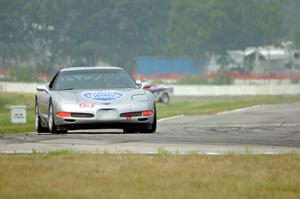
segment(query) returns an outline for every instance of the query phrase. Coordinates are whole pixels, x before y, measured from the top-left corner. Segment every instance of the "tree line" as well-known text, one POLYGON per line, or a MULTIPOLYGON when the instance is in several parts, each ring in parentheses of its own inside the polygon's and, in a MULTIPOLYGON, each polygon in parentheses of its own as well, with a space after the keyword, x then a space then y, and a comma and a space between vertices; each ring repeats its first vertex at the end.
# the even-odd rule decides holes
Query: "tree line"
POLYGON ((277 44, 286 40, 290 40, 300 47, 300 2, 295 0, 164 0, 39 0, 0 0, 0 67, 15 67, 20 65, 35 66, 37 70, 50 72, 64 66, 88 66, 95 65, 100 61, 111 64, 130 68, 134 63, 136 57, 143 56, 189 56, 203 59, 213 54, 224 55, 227 50, 240 49, 250 46, 277 44))

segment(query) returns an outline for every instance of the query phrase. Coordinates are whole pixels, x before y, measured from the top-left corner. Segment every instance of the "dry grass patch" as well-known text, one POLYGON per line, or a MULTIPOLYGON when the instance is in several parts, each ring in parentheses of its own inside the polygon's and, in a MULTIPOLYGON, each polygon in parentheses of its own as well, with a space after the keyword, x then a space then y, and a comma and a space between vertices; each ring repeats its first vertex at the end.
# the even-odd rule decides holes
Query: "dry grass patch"
POLYGON ((300 155, 295 154, 285 155, 232 155, 216 156, 194 155, 136 155, 128 154, 122 155, 102 154, 90 154, 57 153, 53 154, 15 155, 0 155, 0 198, 127 198, 131 199, 138 198, 261 198, 300 198, 300 155))

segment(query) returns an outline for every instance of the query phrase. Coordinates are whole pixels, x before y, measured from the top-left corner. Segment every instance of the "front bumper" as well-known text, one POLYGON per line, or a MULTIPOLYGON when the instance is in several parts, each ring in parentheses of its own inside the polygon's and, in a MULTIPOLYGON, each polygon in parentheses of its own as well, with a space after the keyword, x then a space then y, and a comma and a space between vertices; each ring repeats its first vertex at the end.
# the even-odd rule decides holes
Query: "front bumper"
POLYGON ((144 116, 140 114, 135 114, 128 116, 124 116, 124 113, 133 112, 131 113, 141 112, 145 110, 152 110, 154 111, 154 107, 148 104, 143 104, 143 106, 136 106, 135 108, 123 106, 117 107, 110 107, 96 106, 92 108, 84 108, 78 109, 78 107, 73 105, 66 105, 58 107, 54 111, 55 114, 54 119, 55 123, 59 129, 73 130, 76 129, 105 129, 103 128, 120 129, 129 127, 148 128, 153 122, 154 117, 154 113, 150 116, 144 116), (99 115, 99 111, 104 110, 109 110, 114 110, 115 114, 113 118, 101 118, 99 115), (56 113, 62 111, 72 113, 70 117, 57 117, 56 113), (88 117, 81 117, 85 114, 90 116, 88 117))

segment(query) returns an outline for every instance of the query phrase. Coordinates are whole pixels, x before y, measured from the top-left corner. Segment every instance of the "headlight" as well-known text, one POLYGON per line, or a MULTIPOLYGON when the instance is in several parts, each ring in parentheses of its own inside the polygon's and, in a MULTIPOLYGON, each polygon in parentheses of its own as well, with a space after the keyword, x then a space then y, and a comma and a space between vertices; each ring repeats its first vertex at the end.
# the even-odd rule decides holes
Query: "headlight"
POLYGON ((138 102, 144 102, 149 101, 149 99, 148 95, 133 95, 132 98, 133 101, 138 102))

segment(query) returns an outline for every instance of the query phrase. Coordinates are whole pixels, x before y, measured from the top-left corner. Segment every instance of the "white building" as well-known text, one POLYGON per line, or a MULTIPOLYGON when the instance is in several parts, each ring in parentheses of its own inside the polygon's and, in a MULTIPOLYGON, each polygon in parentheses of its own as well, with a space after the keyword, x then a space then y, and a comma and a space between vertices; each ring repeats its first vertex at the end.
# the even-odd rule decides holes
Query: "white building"
POLYGON ((230 51, 228 52, 231 63, 231 67, 234 66, 241 68, 245 72, 263 73, 266 72, 289 72, 294 71, 300 72, 300 50, 296 50, 283 47, 265 46, 263 47, 251 47, 247 48, 243 51, 239 50, 235 51, 230 51))

